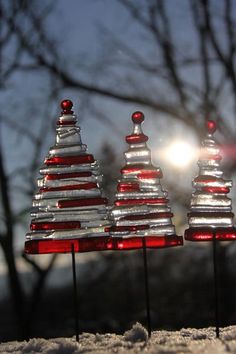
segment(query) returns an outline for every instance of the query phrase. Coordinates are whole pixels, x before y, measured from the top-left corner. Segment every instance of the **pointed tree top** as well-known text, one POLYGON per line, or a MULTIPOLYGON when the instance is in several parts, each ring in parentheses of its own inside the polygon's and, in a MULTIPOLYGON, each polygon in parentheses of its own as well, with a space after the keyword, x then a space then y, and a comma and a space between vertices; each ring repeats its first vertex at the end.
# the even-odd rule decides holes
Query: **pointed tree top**
POLYGON ((62 112, 60 113, 65 114, 73 114, 73 111, 71 110, 73 106, 73 102, 71 100, 67 99, 65 101, 64 99, 61 103, 62 112))
POLYGON ((132 119, 133 123, 137 124, 141 124, 144 120, 145 119, 144 115, 141 111, 137 111, 132 114, 132 119))
POLYGON ((207 129, 209 134, 213 134, 216 130, 217 129, 217 125, 215 121, 213 120, 207 120, 206 125, 207 125, 207 129))

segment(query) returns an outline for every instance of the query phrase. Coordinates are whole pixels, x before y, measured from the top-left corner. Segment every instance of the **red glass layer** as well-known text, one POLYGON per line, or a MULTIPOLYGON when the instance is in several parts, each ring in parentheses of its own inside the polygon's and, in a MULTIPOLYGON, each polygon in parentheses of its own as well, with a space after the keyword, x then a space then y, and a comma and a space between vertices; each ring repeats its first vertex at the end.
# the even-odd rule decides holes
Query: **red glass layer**
POLYGON ((120 182, 117 187, 118 192, 132 192, 139 191, 140 189, 139 184, 137 183, 128 183, 120 182))
POLYGON ((80 222, 76 221, 69 221, 67 222, 42 222, 34 223, 36 222, 31 222, 30 228, 32 231, 37 230, 60 230, 73 229, 77 229, 81 227, 81 226, 80 222))
POLYGON ((83 199, 65 200, 59 200, 58 203, 58 207, 61 208, 79 207, 84 206, 100 205, 104 205, 108 203, 108 200, 105 198, 86 198, 88 199, 83 199))
POLYGON ((208 186, 206 187, 202 187, 202 191, 205 192, 213 193, 226 194, 230 192, 230 189, 227 187, 212 187, 208 186))
POLYGON ((76 123, 76 121, 74 120, 69 121, 67 120, 68 121, 62 120, 58 120, 56 124, 59 125, 63 126, 70 125, 75 125, 76 123))
POLYGON ((134 205, 151 204, 167 204, 169 200, 165 198, 148 198, 144 199, 127 199, 117 200, 113 203, 117 206, 134 205))
POLYGON ((150 228, 150 226, 148 225, 134 225, 132 226, 112 226, 110 229, 110 231, 120 232, 127 231, 132 231, 134 232, 138 230, 145 230, 150 228))
POLYGON ((201 155, 201 159, 210 160, 220 161, 222 158, 222 156, 218 154, 213 155, 209 154, 207 154, 203 152, 201 155))
POLYGON ((147 136, 144 134, 133 134, 126 136, 126 142, 129 144, 136 144, 143 143, 148 141, 148 136, 147 136))
POLYGON ((45 179, 48 180, 53 180, 66 179, 75 178, 86 177, 90 177, 92 174, 93 173, 89 171, 87 172, 77 172, 71 173, 53 174, 49 174, 45 175, 45 179))
POLYGON ((222 241, 227 241, 236 240, 236 228, 232 227, 233 228, 223 228, 219 227, 217 228, 203 227, 197 228, 190 228, 185 231, 185 240, 192 241, 209 241, 213 240, 214 236, 217 240, 222 241))
POLYGON ((48 187, 40 188, 40 192, 60 191, 69 190, 87 190, 97 188, 97 184, 92 182, 88 182, 90 183, 83 183, 74 185, 70 185, 55 187, 48 187))
MULTIPOLYGON (((115 250, 119 251, 126 250, 135 250, 143 248, 143 244, 142 237, 134 237, 126 238, 116 237, 101 236, 97 237, 91 237, 76 239, 52 240, 31 240, 25 242, 25 254, 38 254, 61 253, 71 253, 73 244, 75 252, 87 252, 96 251, 115 250)), ((171 236, 146 236, 145 239, 146 248, 152 248, 154 249, 171 247, 183 245, 183 238, 180 236, 173 235, 171 236)))
POLYGON ((214 177, 212 176, 206 175, 204 176, 196 176, 198 177, 194 178, 194 182, 198 182, 211 183, 217 181, 223 182, 225 181, 221 178, 214 177))
POLYGON ((149 166, 142 164, 133 164, 131 165, 127 165, 125 166, 120 170, 121 174, 137 173, 141 173, 145 168, 149 169, 149 166))
POLYGON ((87 155, 73 156, 69 156, 63 157, 57 156, 46 159, 45 160, 45 164, 48 165, 66 165, 79 164, 88 163, 92 163, 94 162, 94 158, 93 155, 89 154, 85 154, 87 155))
POLYGON ((143 170, 142 172, 141 170, 139 174, 138 172, 137 178, 140 179, 146 179, 161 178, 163 177, 162 172, 161 170, 143 170))
POLYGON ((190 217, 203 217, 207 218, 212 217, 227 217, 232 218, 234 217, 234 213, 230 212, 216 212, 212 211, 214 212, 191 212, 187 214, 189 218, 190 217))
POLYGON ((144 215, 131 215, 125 216, 119 220, 127 220, 134 221, 139 220, 152 219, 169 218, 173 217, 173 213, 167 212, 162 212, 158 213, 151 213, 144 215))
POLYGON ((38 254, 61 253, 70 253, 72 249, 72 244, 74 247, 74 252, 81 252, 100 251, 112 249, 112 243, 110 237, 104 236, 105 237, 101 236, 97 237, 91 237, 76 239, 44 240, 31 240, 25 242, 25 254, 38 254))
MULTIPOLYGON (((145 242, 146 248, 152 248, 154 249, 171 247, 178 246, 182 246, 183 244, 183 238, 180 236, 173 235, 171 236, 145 236, 145 242)), ((114 237, 113 246, 113 250, 129 250, 142 249, 143 247, 143 242, 142 237, 141 237, 119 238, 114 237)))

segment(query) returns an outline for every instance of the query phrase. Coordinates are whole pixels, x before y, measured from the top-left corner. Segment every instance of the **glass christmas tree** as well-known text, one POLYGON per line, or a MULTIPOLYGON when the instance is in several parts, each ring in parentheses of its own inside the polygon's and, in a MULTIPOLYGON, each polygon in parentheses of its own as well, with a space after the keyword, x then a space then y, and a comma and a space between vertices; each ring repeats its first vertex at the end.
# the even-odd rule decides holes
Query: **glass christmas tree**
POLYGON ((113 223, 111 230, 111 235, 113 238, 113 247, 116 249, 128 249, 141 248, 143 242, 142 238, 145 237, 145 241, 146 247, 153 247, 153 248, 174 246, 182 244, 182 237, 175 236, 175 228, 172 223, 171 219, 173 215, 168 205, 167 192, 163 190, 160 181, 162 174, 160 168, 154 167, 151 161, 151 153, 146 144, 148 138, 142 131, 141 125, 144 120, 144 116, 142 112, 135 112, 132 116, 134 127, 131 135, 126 136, 126 141, 129 145, 129 149, 125 154, 126 165, 121 170, 121 178, 118 182, 116 198, 111 212, 111 216, 113 223))
POLYGON ((80 133, 80 128, 76 126, 77 119, 72 110, 73 104, 70 100, 65 100, 61 102, 62 113, 57 122, 56 135, 56 141, 54 146, 50 148, 49 152, 40 171, 42 177, 38 179, 39 192, 34 196, 33 203, 34 209, 31 214, 32 219, 30 227, 31 231, 26 234, 25 253, 43 253, 70 252, 72 243, 75 251, 89 251, 102 249, 106 249, 106 242, 109 235, 109 224, 107 213, 107 199, 102 196, 102 191, 100 185, 102 177, 99 171, 99 167, 93 156, 87 152, 87 146, 82 143, 80 133))
POLYGON ((220 167, 220 162, 222 158, 220 154, 220 150, 215 141, 213 135, 216 130, 216 123, 211 120, 207 120, 207 133, 206 137, 203 141, 200 156, 198 163, 199 167, 199 174, 193 181, 193 186, 196 191, 192 194, 190 212, 188 215, 189 227, 185 232, 185 239, 192 241, 205 241, 212 240, 214 236, 218 240, 230 240, 236 238, 236 229, 233 225, 233 219, 234 215, 232 212, 231 199, 226 195, 229 193, 232 186, 232 181, 223 179, 223 172, 220 167))

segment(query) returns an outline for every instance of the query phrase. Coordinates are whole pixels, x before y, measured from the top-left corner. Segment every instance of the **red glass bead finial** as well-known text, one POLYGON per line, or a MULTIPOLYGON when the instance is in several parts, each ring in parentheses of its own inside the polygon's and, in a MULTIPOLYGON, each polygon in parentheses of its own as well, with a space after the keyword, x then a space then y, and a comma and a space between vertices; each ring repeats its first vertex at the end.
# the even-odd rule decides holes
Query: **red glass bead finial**
POLYGON ((217 129, 217 125, 215 121, 211 120, 207 120, 207 129, 209 134, 213 134, 216 130, 217 129))
POLYGON ((71 100, 65 99, 67 100, 63 100, 61 103, 62 112, 60 113, 65 114, 73 114, 72 108, 73 106, 73 102, 71 100))
POLYGON ((144 118, 144 114, 140 111, 137 111, 133 113, 132 116, 132 121, 136 124, 141 124, 143 122, 145 117, 144 118))

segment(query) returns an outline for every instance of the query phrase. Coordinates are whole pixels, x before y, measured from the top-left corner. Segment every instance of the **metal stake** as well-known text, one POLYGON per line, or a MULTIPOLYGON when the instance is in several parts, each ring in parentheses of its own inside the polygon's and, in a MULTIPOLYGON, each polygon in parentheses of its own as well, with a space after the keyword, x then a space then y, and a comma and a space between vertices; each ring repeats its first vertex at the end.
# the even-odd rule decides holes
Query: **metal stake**
POLYGON ((72 262, 73 280, 73 284, 74 302, 74 311, 75 321, 75 325, 76 341, 79 342, 79 327, 78 308, 78 294, 77 287, 76 274, 75 257, 74 244, 72 244, 71 247, 72 262))
POLYGON ((150 306, 149 287, 149 277, 147 261, 146 242, 145 237, 142 238, 143 254, 144 273, 145 289, 146 307, 147 325, 149 339, 151 336, 152 330, 151 325, 150 306))
POLYGON ((214 288, 214 296, 215 318, 215 328, 216 338, 219 338, 220 334, 219 321, 219 306, 218 287, 218 275, 217 256, 217 246, 216 233, 217 232, 213 231, 213 243, 212 241, 213 249, 213 260, 214 288))

